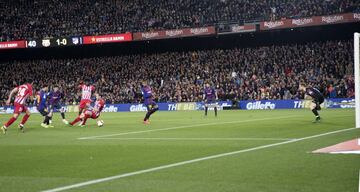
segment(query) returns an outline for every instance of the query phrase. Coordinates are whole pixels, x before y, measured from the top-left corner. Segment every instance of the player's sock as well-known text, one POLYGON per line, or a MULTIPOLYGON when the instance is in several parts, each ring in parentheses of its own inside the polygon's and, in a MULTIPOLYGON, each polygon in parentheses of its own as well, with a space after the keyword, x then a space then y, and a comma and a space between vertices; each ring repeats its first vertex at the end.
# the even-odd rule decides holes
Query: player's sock
POLYGON ((217 107, 214 107, 215 115, 216 117, 217 115, 217 107))
POLYGON ((5 125, 6 129, 8 127, 15 122, 17 118, 13 117, 11 117, 5 125))
POLYGON ((30 116, 31 115, 25 114, 23 118, 22 119, 21 123, 19 124, 24 125, 25 124, 30 116))
POLYGON ((316 109, 312 109, 313 114, 317 117, 319 116, 319 114, 316 109))
POLYGON ((208 108, 209 107, 205 107, 205 116, 207 116, 208 108))
POLYGON ((147 121, 150 117, 151 110, 150 112, 149 110, 146 114, 145 119, 144 117, 144 121, 147 121))
POLYGON ((87 120, 90 116, 89 115, 85 115, 84 119, 83 117, 83 121, 82 125, 85 125, 87 120))
POLYGON ((61 115, 62 119, 65 119, 65 113, 63 112, 61 112, 61 115))
POLYGON ((47 116, 45 116, 45 118, 43 122, 44 124, 49 125, 49 120, 50 122, 51 117, 47 116))
POLYGON ((77 117, 74 121, 69 124, 72 125, 73 125, 80 121, 82 119, 79 117, 77 117))

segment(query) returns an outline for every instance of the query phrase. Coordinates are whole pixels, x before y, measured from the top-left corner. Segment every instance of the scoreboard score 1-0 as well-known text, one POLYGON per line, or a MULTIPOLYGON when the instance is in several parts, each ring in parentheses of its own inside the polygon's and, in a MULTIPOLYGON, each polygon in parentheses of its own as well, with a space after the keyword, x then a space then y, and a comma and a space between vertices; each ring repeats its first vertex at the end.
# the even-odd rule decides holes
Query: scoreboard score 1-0
POLYGON ((29 48, 35 48, 58 47, 71 46, 75 46, 83 44, 83 42, 82 37, 64 37, 60 38, 48 38, 32 40, 27 40, 26 43, 26 47, 29 48))

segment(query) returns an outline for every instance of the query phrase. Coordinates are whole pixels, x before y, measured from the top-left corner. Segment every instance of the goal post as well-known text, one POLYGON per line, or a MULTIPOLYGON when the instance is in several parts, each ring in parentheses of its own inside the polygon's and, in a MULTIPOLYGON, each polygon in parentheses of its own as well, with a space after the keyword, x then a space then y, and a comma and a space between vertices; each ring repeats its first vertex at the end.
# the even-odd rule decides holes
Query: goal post
POLYGON ((355 124, 357 128, 360 128, 360 66, 359 61, 360 57, 359 52, 359 46, 360 33, 354 33, 354 71, 355 89, 355 115, 356 119, 355 120, 355 124))

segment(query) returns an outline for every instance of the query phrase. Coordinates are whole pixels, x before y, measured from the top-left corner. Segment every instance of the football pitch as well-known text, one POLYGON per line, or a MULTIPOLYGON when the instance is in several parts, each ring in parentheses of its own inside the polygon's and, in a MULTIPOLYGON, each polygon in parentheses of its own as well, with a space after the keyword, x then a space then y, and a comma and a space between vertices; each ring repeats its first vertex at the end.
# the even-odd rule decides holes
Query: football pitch
MULTIPOLYGON (((314 117, 310 110, 219 111, 219 116, 215 118, 212 110, 206 118, 201 111, 158 112, 154 114, 149 125, 142 125, 143 112, 127 113, 103 113, 101 117, 106 125, 97 128, 96 121, 89 119, 87 127, 69 127, 61 123, 60 114, 55 114, 53 123, 56 127, 47 129, 40 127, 42 117, 38 114, 32 114, 26 126, 26 133, 21 133, 16 129, 20 119, 10 127, 7 135, 0 135, 0 191, 12 192, 27 191, 84 191, 169 192, 231 191, 261 192, 358 192, 359 181, 360 155, 328 154, 313 154, 312 151, 352 139, 360 137, 360 129, 354 129, 354 109, 330 109, 321 111, 322 119, 320 123, 312 123, 314 117)), ((0 115, 0 122, 3 123, 9 119, 10 115, 0 115)), ((72 121, 77 114, 68 112, 67 119, 72 121)))

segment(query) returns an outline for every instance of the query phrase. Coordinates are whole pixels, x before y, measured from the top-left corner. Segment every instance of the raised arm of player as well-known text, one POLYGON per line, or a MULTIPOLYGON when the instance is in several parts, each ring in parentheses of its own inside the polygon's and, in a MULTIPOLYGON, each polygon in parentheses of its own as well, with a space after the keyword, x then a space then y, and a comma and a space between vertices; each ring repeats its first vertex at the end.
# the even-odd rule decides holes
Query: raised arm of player
POLYGON ((218 95, 216 89, 215 92, 215 96, 216 98, 214 99, 218 100, 218 95))
POLYGON ((6 105, 10 105, 11 99, 15 93, 16 94, 18 92, 18 88, 17 87, 13 89, 10 93, 7 102, 6 100, 6 105))

